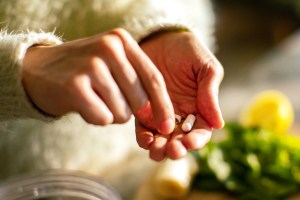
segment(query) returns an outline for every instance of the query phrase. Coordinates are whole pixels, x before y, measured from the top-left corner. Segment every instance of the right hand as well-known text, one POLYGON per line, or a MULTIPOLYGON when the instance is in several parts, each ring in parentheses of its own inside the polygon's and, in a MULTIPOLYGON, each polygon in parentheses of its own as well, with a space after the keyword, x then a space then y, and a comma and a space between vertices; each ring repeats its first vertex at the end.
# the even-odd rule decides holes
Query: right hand
POLYGON ((89 123, 100 125, 105 125, 115 123, 123 123, 129 120, 132 114, 136 112, 150 103, 157 129, 164 133, 172 133, 174 126, 174 110, 164 82, 163 77, 157 68, 141 49, 135 40, 131 37, 129 33, 122 29, 116 29, 109 32, 84 39, 67 42, 61 45, 53 46, 34 46, 29 49, 25 56, 22 68, 22 78, 24 87, 29 97, 36 106, 46 113, 56 116, 60 116, 72 111, 77 112, 89 123))

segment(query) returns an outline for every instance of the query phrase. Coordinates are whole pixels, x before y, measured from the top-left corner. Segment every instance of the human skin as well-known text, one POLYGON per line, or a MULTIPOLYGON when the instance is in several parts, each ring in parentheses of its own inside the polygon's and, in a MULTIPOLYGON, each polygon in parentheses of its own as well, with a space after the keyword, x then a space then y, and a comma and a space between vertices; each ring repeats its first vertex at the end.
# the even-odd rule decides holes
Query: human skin
POLYGON ((210 139, 213 129, 219 129, 223 127, 224 123, 218 101, 218 96, 219 86, 223 78, 223 68, 219 62, 211 52, 190 32, 165 32, 142 43, 141 46, 144 51, 163 75, 169 95, 173 104, 175 113, 185 118, 189 114, 194 114, 196 117, 196 121, 191 132, 185 134, 181 129, 181 124, 176 127, 171 135, 167 135, 161 134, 157 132, 153 134, 153 131, 146 129, 138 120, 136 123, 136 134, 138 143, 142 148, 149 149, 151 159, 158 161, 162 160, 166 157, 173 159, 177 159, 185 155, 188 150, 193 150, 202 148, 210 139))
POLYGON ((109 32, 86 38, 65 43, 61 45, 47 47, 43 46, 35 46, 30 48, 26 54, 22 68, 23 84, 28 95, 37 107, 46 113, 55 116, 60 116, 72 111, 77 112, 89 123, 97 125, 105 125, 115 123, 124 123, 129 120, 132 114, 144 106, 150 101, 153 108, 157 127, 161 132, 166 133, 172 132, 174 125, 174 113, 172 104, 168 95, 164 81, 161 74, 152 62, 141 49, 135 40, 131 37, 129 33, 122 29, 116 29, 109 32))
POLYGON ((224 125, 218 103, 218 88, 223 76, 222 67, 212 54, 198 42, 192 33, 165 32, 142 42, 139 46, 129 33, 122 29, 116 29, 109 32, 51 47, 39 46, 31 47, 26 54, 22 67, 22 78, 24 87, 30 99, 41 111, 54 116, 60 116, 70 112, 77 112, 89 123, 97 125, 104 125, 118 123, 124 123, 129 120, 133 113, 136 117, 136 134, 137 142, 141 147, 149 150, 151 159, 158 161, 162 160, 166 157, 177 159, 185 155, 188 150, 200 148, 208 142, 213 128, 220 128, 224 125), (197 117, 193 130, 189 134, 184 134, 174 125, 174 111, 184 117, 190 113, 194 113, 197 117))

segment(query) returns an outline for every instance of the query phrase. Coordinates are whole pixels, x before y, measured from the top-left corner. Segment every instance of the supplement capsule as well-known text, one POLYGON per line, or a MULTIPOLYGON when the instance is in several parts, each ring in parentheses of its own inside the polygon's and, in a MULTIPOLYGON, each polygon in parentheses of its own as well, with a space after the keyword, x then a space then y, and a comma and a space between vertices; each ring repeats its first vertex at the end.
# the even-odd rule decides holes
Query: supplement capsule
POLYGON ((175 123, 177 124, 181 123, 181 121, 182 117, 179 115, 175 114, 175 123))
POLYGON ((192 128, 196 119, 196 118, 193 114, 189 114, 185 120, 184 121, 182 125, 182 131, 187 132, 191 131, 192 128))

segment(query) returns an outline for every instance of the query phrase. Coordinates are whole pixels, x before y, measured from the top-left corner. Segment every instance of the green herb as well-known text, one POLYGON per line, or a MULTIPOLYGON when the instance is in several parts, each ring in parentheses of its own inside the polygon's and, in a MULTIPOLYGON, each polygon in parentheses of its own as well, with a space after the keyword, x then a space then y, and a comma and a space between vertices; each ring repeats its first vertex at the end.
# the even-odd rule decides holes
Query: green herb
POLYGON ((225 129, 227 134, 225 139, 218 142, 212 141, 204 148, 193 153, 199 165, 199 171, 194 179, 193 186, 195 189, 210 190, 223 190, 235 194, 240 199, 265 199, 270 200, 283 199, 300 190, 300 139, 294 136, 286 135, 279 135, 263 129, 257 128, 245 128, 236 123, 227 123, 225 129))

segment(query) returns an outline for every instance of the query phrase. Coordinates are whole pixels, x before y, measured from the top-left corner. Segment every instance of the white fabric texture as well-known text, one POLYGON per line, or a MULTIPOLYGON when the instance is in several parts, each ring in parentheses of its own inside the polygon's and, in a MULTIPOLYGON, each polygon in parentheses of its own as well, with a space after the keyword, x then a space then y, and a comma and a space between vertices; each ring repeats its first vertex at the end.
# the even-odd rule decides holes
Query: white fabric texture
POLYGON ((0 81, 1 85, 0 90, 0 121, 12 119, 29 118, 27 117, 40 119, 47 120, 46 114, 41 114, 34 106, 27 97, 22 85, 20 70, 20 66, 27 50, 27 49, 33 45, 57 45, 61 43, 60 39, 50 33, 34 33, 8 34, 5 32, 0 33, 0 74, 0 81))
POLYGON ((0 33, 0 55, 1 59, 0 64, 0 70, 2 78, 0 82, 7 85, 4 89, 13 96, 15 96, 14 100, 10 101, 7 95, 1 95, 0 102, 0 120, 14 118, 31 117, 45 119, 49 118, 41 113, 27 102, 28 100, 21 86, 19 78, 20 77, 19 68, 27 48, 35 43, 40 43, 38 40, 40 36, 43 42, 49 42, 44 45, 54 45, 59 43, 51 42, 58 39, 50 33, 30 33, 26 34, 23 30, 39 31, 41 28, 47 32, 55 30, 65 40, 75 39, 103 32, 115 27, 122 27, 129 31, 137 41, 154 32, 164 29, 176 30, 177 29, 188 29, 193 32, 205 43, 209 46, 212 46, 213 40, 212 34, 213 26, 213 14, 208 0, 188 0, 184 1, 178 0, 105 0, 46 0, 42 1, 38 0, 5 0, 0 3, 0 18, 2 13, 2 19, 0 19, 7 31, 0 33), (18 34, 7 34, 8 31, 21 31, 24 33, 18 34))
POLYGON ((22 84, 20 69, 27 48, 35 44, 52 45, 58 45, 63 42, 104 32, 116 27, 122 27, 129 31, 137 41, 154 32, 164 29, 174 30, 179 29, 187 29, 194 32, 209 47, 213 47, 213 34, 214 20, 210 0, 1 0, 0 5, 0 49, 0 121, 5 121, 0 124, 0 180, 21 173, 53 168, 74 169, 101 175, 105 174, 106 170, 114 166, 118 166, 121 161, 129 157, 134 151, 143 154, 143 159, 140 159, 138 165, 142 165, 148 159, 147 152, 140 150, 135 141, 134 128, 134 119, 123 125, 115 125, 103 127, 86 124, 78 114, 70 114, 58 120, 53 120, 48 116, 36 109, 27 97, 22 84), (42 122, 41 120, 51 120, 51 122, 42 122), (24 118, 34 118, 38 120, 24 118))

